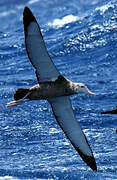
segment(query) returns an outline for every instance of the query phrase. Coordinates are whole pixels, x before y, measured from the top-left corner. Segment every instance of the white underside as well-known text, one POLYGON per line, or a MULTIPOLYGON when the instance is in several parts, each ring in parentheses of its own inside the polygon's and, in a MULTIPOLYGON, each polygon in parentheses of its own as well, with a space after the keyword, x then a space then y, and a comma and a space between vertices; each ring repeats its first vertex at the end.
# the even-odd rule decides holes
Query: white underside
POLYGON ((33 64, 36 69, 39 76, 40 81, 44 82, 45 81, 49 81, 57 79, 58 75, 60 74, 53 63, 46 49, 45 44, 42 38, 42 36, 40 30, 38 26, 35 22, 31 22, 28 28, 28 31, 26 41, 27 50, 30 58, 33 64))
POLYGON ((52 103, 53 110, 55 114, 58 118, 58 120, 64 131, 69 138, 71 142, 72 142, 76 145, 75 146, 79 148, 81 152, 88 156, 92 156, 92 153, 90 148, 87 142, 84 134, 76 118, 75 117, 74 112, 73 112, 69 98, 70 97, 58 97, 56 98, 52 98, 50 101, 51 105, 52 103))

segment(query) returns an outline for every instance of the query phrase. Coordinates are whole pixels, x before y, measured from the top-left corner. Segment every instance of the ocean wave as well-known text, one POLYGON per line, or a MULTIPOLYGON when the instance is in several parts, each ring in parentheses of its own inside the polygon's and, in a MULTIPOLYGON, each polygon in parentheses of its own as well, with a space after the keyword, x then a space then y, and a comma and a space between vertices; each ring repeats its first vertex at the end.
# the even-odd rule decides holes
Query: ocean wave
POLYGON ((31 0, 27 3, 29 4, 33 4, 41 0, 31 0))
POLYGON ((14 10, 8 10, 10 11, 5 11, 0 13, 0 17, 4 17, 8 16, 12 14, 15 14, 17 12, 14 10))
POLYGON ((10 176, 2 176, 1 175, 0 180, 18 180, 18 178, 10 176))
POLYGON ((115 5, 110 2, 109 3, 101 6, 100 7, 96 7, 96 9, 94 10, 98 11, 99 10, 102 16, 108 9, 109 11, 109 8, 113 8, 113 10, 115 5))
POLYGON ((48 23, 49 26, 60 27, 61 27, 67 24, 74 22, 78 20, 78 17, 71 14, 66 16, 65 16, 61 19, 53 19, 55 20, 51 23, 48 23))

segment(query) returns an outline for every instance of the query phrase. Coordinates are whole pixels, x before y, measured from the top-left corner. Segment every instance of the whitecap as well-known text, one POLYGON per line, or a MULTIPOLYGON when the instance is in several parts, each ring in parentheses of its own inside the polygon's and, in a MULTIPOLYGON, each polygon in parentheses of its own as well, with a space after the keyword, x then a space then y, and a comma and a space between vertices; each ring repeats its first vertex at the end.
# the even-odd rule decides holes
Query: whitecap
POLYGON ((30 4, 32 4, 38 2, 40 0, 31 0, 27 3, 30 4))
POLYGON ((61 19, 55 19, 52 23, 48 23, 48 25, 52 26, 61 27, 67 24, 74 22, 78 20, 78 17, 71 14, 69 15, 68 15, 64 17, 61 19))
POLYGON ((96 8, 96 10, 100 10, 102 16, 110 7, 113 8, 114 8, 114 5, 113 5, 109 3, 109 4, 104 5, 96 8))
POLYGON ((15 11, 13 10, 9 11, 5 11, 0 13, 1 18, 2 17, 5 17, 11 14, 15 14, 15 11))
POLYGON ((1 177, 0 175, 0 180, 17 180, 19 179, 11 176, 3 176, 1 177))

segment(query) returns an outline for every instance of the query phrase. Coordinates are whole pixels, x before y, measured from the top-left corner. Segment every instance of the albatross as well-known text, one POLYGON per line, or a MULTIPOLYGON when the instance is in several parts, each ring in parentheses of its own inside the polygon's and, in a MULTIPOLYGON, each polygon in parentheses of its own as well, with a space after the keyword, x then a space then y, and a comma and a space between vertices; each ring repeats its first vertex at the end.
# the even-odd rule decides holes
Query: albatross
POLYGON ((57 69, 47 51, 41 31, 36 19, 30 9, 26 6, 23 13, 23 19, 25 39, 26 50, 30 61, 34 67, 38 83, 38 84, 30 88, 25 89, 19 88, 14 94, 14 100, 8 103, 7 103, 6 107, 9 107, 23 103, 28 100, 35 100, 46 99, 50 104, 52 108, 53 113, 58 123, 68 139, 84 161, 92 170, 97 171, 96 162, 92 151, 87 139, 80 126, 77 120, 73 111, 69 96, 74 94, 83 93, 87 93, 94 96, 96 94, 89 90, 85 84, 71 81, 62 76, 57 69))

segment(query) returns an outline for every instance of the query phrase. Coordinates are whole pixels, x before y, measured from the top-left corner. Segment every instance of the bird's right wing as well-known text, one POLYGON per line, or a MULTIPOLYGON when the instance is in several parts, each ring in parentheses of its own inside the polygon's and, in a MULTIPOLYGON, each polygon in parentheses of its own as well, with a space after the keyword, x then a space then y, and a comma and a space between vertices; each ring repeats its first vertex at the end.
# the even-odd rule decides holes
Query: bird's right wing
POLYGON ((46 49, 42 34, 40 30, 39 24, 37 22, 34 16, 31 11, 28 7, 25 7, 23 14, 23 21, 24 25, 25 39, 26 49, 29 59, 36 70, 37 79, 41 82, 56 80, 60 74, 55 66, 48 53, 46 49))
POLYGON ((62 96, 64 97, 60 97, 52 98, 48 100, 51 105, 53 112, 54 115, 58 123, 71 143, 84 161, 84 162, 94 170, 97 170, 96 163, 91 149, 86 138, 86 137, 83 132, 74 114, 69 97, 67 96, 62 96))

